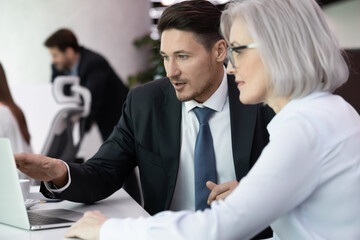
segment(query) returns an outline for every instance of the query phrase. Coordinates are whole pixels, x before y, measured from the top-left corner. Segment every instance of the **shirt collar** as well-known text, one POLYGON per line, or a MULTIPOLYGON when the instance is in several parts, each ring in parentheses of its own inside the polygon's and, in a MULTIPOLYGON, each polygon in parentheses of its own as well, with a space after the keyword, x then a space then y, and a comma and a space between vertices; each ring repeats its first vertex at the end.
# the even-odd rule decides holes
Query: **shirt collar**
POLYGON ((190 100, 185 102, 185 108, 187 112, 190 112, 193 108, 198 107, 207 107, 214 110, 218 112, 222 111, 223 108, 226 102, 226 100, 228 96, 228 87, 227 76, 224 70, 224 73, 222 81, 220 85, 217 90, 213 93, 213 95, 203 103, 199 103, 194 100, 190 100))
POLYGON ((78 68, 81 55, 80 57, 79 55, 79 57, 75 63, 73 65, 70 71, 70 75, 73 76, 77 76, 78 74, 78 68))

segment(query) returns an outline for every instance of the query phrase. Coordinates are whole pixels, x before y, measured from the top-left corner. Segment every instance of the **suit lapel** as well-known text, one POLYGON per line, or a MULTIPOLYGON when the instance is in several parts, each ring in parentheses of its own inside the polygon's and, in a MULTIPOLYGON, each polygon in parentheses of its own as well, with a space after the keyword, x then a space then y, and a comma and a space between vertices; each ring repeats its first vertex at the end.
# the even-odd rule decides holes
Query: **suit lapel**
POLYGON ((239 180, 247 174, 250 168, 250 159, 255 128, 256 122, 257 109, 257 105, 246 105, 242 104, 239 100, 239 90, 238 90, 233 76, 228 76, 228 87, 229 97, 230 115, 231 129, 232 145, 235 169, 237 180, 239 180))
POLYGON ((85 77, 86 72, 85 71, 86 66, 84 64, 85 58, 87 57, 85 51, 86 51, 84 47, 80 47, 80 56, 78 68, 78 74, 80 78, 81 84, 84 85, 85 77))
POLYGON ((159 128, 159 138, 160 154, 163 160, 164 170, 167 175, 168 179, 167 198, 166 197, 165 209, 169 208, 171 201, 175 188, 179 165, 180 149, 181 118, 181 102, 177 98, 174 90, 171 84, 169 83, 162 87, 164 94, 164 98, 160 100, 159 105, 159 114, 156 115, 159 128))

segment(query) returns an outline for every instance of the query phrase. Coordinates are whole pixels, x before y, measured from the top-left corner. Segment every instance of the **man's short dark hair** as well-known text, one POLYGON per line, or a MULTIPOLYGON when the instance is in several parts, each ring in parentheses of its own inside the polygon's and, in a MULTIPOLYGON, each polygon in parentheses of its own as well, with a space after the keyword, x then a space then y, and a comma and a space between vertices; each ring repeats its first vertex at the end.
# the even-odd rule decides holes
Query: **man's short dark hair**
POLYGON ((54 33, 50 36, 48 38, 45 42, 44 45, 49 48, 56 47, 61 51, 63 52, 69 47, 73 49, 77 52, 80 50, 80 46, 78 44, 76 37, 72 31, 68 29, 60 29, 54 33))
POLYGON ((163 13, 158 23, 158 30, 161 35, 165 30, 174 29, 192 32, 196 34, 197 40, 209 51, 218 40, 222 39, 219 28, 220 26, 221 11, 214 5, 208 1, 202 0, 194 0, 192 1, 186 1, 175 4, 167 8, 163 13))

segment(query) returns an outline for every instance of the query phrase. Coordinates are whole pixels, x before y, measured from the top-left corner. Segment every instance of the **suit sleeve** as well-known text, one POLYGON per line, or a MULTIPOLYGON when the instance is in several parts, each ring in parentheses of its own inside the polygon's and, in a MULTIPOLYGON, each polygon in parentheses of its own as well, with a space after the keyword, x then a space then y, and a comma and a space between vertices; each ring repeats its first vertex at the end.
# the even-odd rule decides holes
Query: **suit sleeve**
POLYGON ((116 191, 121 188, 124 180, 137 164, 134 141, 134 135, 131 114, 131 104, 132 92, 130 92, 124 105, 122 117, 107 141, 105 141, 96 154, 90 159, 83 164, 69 163, 71 182, 70 186, 65 190, 58 194, 51 193, 43 185, 41 191, 46 197, 64 199, 76 202, 91 203, 106 198, 116 191))

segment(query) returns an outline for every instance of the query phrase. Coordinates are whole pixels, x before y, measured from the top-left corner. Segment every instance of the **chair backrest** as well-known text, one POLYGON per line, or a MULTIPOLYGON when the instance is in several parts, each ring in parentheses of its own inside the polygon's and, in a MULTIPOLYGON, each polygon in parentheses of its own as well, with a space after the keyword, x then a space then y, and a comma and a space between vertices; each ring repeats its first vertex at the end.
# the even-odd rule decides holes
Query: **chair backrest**
POLYGON ((43 148, 41 154, 61 159, 67 162, 75 162, 77 153, 82 139, 85 132, 84 125, 85 118, 90 114, 91 98, 91 93, 87 88, 80 86, 80 79, 76 76, 60 76, 54 79, 53 90, 54 97, 58 104, 64 105, 55 116, 43 148))

